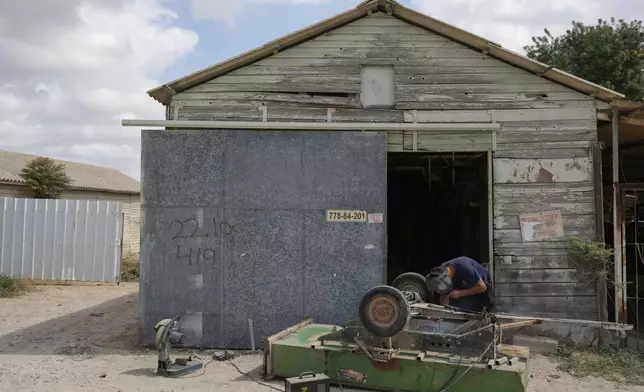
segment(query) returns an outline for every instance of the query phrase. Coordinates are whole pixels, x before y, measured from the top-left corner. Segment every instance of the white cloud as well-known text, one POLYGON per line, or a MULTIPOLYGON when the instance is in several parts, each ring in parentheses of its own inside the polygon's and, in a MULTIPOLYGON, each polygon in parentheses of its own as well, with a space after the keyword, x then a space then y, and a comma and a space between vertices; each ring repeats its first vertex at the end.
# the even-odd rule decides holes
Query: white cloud
POLYGON ((197 19, 210 19, 223 22, 230 26, 234 25, 237 19, 248 7, 254 4, 285 4, 296 5, 317 4, 326 2, 329 0, 231 0, 192 0, 192 8, 193 16, 197 19))
POLYGON ((114 167, 136 178, 140 176, 140 131, 120 126, 120 118, 163 118, 164 108, 145 94, 146 90, 159 84, 154 78, 190 52, 197 44, 198 34, 175 26, 176 14, 157 0, 50 0, 43 2, 37 0, 1 1, 3 10, 0 16, 0 147, 20 151, 114 167), (38 7, 39 13, 30 12, 38 7))
POLYGON ((532 44, 531 37, 543 35, 544 28, 548 28, 555 35, 564 33, 570 27, 573 20, 591 24, 596 23, 599 18, 607 19, 613 16, 628 20, 644 18, 644 2, 637 0, 615 0, 611 2, 604 0, 542 0, 538 1, 526 0, 411 0, 413 7, 426 14, 472 32, 514 51, 523 52, 523 46, 532 44))

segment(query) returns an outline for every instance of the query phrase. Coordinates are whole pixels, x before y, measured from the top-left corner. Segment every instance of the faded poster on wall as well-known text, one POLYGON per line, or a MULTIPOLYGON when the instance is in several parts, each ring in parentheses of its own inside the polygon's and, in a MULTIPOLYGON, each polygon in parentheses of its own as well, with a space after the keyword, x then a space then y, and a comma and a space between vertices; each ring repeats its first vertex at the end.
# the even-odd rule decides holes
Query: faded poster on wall
POLYGON ((521 214, 519 217, 522 238, 523 242, 535 242, 564 237, 564 231, 561 211, 548 211, 550 212, 545 212, 530 214, 521 214))

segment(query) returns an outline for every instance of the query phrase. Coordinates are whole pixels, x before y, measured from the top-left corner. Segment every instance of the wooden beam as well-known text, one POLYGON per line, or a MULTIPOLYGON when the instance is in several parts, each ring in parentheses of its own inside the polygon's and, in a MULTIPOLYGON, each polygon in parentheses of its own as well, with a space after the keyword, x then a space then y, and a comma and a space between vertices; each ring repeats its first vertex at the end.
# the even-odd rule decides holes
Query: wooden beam
POLYGON ((597 114, 597 120, 600 121, 606 122, 610 122, 611 120, 610 116, 607 113, 599 112, 597 114))
MULTIPOLYGON (((622 116, 621 118, 620 116, 619 122, 624 124, 638 126, 644 127, 644 119, 642 119, 627 117, 622 116)), ((644 133, 644 128, 643 130, 643 135, 644 133)))

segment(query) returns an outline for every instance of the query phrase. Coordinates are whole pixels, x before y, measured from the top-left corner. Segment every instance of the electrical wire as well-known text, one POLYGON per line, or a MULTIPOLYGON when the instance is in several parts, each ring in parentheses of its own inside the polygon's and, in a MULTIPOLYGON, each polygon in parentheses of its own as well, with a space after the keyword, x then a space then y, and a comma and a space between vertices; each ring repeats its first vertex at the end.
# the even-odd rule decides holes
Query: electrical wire
POLYGON ((257 380, 253 377, 250 373, 244 372, 231 360, 229 360, 225 362, 227 362, 230 364, 241 374, 248 377, 251 381, 253 381, 258 384, 279 392, 284 392, 284 390, 271 385, 257 380))
POLYGON ((475 360, 460 376, 449 385, 448 385, 439 391, 440 392, 445 392, 449 390, 451 388, 467 374, 474 366, 475 365, 481 361, 485 355, 487 353, 494 343, 493 339, 488 346, 483 352, 476 362, 475 360))
POLYGON ((345 391, 342 385, 340 372, 340 368, 338 366, 337 371, 336 378, 337 378, 339 389, 342 391, 340 392, 345 392, 345 391))
MULTIPOLYGON (((451 376, 445 383, 441 388, 442 391, 447 390, 443 388, 445 388, 450 384, 456 375, 458 371, 464 356, 463 355, 464 348, 461 348, 461 350, 459 360, 455 367, 455 369, 451 376)), ((483 324, 481 322, 479 325, 483 324)))
POLYGON ((214 359, 211 359, 209 362, 205 363, 200 374, 187 376, 189 375, 180 376, 179 378, 188 379, 192 378, 196 378, 200 377, 204 375, 206 371, 206 367, 214 361, 214 359))

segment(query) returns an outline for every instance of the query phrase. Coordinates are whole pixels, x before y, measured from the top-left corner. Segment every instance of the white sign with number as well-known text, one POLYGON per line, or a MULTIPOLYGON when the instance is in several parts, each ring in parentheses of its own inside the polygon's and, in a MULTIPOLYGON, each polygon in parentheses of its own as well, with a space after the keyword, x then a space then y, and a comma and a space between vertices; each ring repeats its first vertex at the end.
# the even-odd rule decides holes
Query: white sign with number
POLYGON ((326 210, 326 216, 327 222, 367 222, 367 212, 359 210, 326 210))

